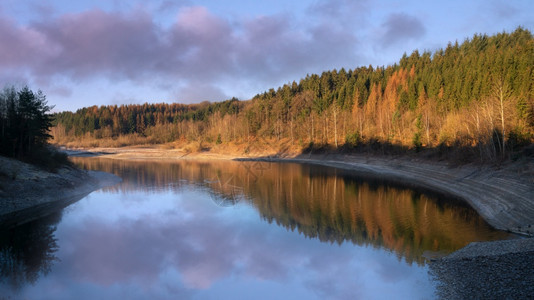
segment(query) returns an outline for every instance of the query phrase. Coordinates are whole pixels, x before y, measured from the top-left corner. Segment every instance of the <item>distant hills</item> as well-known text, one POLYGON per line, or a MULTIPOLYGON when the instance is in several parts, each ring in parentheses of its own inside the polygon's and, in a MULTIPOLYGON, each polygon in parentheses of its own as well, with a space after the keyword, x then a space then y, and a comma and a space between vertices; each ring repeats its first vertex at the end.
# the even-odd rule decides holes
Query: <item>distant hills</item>
POLYGON ((415 51, 404 55, 396 64, 384 67, 362 67, 327 71, 320 74, 311 74, 297 82, 293 82, 257 95, 249 101, 229 100, 216 103, 184 104, 154 104, 90 107, 56 114, 52 133, 56 143, 84 146, 121 146, 139 144, 177 143, 181 145, 198 144, 198 148, 213 148, 254 143, 259 140, 279 147, 280 151, 298 151, 320 149, 340 151, 357 151, 361 149, 400 149, 404 151, 432 149, 467 149, 471 158, 478 158, 484 161, 504 158, 534 141, 534 40, 532 32, 518 27, 514 32, 492 35, 478 34, 460 43, 452 43, 432 53, 415 51))

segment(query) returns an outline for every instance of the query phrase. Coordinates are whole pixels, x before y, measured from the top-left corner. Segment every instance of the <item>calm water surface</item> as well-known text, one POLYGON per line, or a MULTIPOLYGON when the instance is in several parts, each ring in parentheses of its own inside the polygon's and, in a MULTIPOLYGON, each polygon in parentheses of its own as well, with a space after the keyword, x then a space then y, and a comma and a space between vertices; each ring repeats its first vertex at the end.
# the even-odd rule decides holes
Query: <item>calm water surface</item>
POLYGON ((426 252, 451 252, 473 241, 500 239, 508 237, 505 233, 492 230, 472 209, 406 189, 362 181, 336 169, 303 165, 256 162, 199 161, 161 162, 120 161, 103 158, 72 158, 81 167, 115 173, 123 178, 122 184, 94 192, 61 212, 0 234, 0 294, 15 299, 329 299, 433 299, 435 288, 422 255, 426 252))

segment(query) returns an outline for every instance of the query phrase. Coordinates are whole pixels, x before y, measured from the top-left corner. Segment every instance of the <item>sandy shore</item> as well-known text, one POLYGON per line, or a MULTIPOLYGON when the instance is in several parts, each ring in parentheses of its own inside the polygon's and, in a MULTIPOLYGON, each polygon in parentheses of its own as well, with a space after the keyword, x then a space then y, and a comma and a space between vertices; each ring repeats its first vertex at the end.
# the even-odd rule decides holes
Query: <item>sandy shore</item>
POLYGON ((121 179, 114 175, 103 172, 85 171, 69 167, 60 168, 56 173, 51 173, 22 162, 0 156, 0 227, 4 228, 21 224, 45 216, 81 199, 91 192, 100 188, 118 183, 121 179))
POLYGON ((169 150, 157 148, 128 147, 126 148, 99 148, 69 153, 82 156, 95 155, 103 155, 116 159, 159 160, 192 159, 235 159, 296 162, 334 167, 349 170, 355 174, 366 178, 390 181, 406 186, 434 192, 465 201, 471 205, 485 220, 495 228, 530 236, 534 236, 534 159, 530 158, 498 167, 482 166, 473 164, 453 167, 444 162, 433 162, 404 157, 391 157, 353 154, 349 155, 336 154, 324 155, 281 156, 277 155, 270 156, 263 153, 252 153, 245 156, 233 154, 222 154, 209 152, 189 153, 174 149, 169 150))

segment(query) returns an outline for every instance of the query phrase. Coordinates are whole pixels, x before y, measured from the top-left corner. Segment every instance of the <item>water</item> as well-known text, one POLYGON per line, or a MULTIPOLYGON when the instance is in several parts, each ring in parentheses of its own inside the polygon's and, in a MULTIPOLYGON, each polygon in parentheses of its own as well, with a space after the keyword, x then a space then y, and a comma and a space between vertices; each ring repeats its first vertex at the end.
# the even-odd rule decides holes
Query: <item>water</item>
POLYGON ((423 253, 449 253, 473 241, 490 240, 507 238, 507 234, 492 229, 469 207, 409 190, 377 182, 369 183, 336 169, 303 165, 258 162, 196 161, 164 162, 122 161, 103 158, 73 158, 83 168, 101 170, 117 174, 124 180, 121 184, 95 192, 60 212, 0 234, 0 291, 2 295, 16 299, 292 299, 428 299, 434 297, 435 286, 429 275, 423 253))

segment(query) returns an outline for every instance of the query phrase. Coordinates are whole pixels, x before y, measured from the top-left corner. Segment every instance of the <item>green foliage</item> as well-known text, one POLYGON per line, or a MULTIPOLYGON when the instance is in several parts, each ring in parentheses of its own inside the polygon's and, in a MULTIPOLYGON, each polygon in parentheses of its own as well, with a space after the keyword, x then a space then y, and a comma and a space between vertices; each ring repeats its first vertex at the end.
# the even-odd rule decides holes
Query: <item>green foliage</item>
POLYGON ((106 128, 111 128, 111 137, 117 137, 121 135, 137 133, 144 134, 146 129, 158 125, 187 122, 206 122, 214 113, 219 113, 221 117, 228 115, 238 115, 241 111, 244 104, 236 98, 232 98, 231 100, 215 103, 204 102, 199 104, 183 105, 185 104, 154 104, 110 106, 103 106, 99 107, 95 106, 79 109, 75 113, 69 112, 62 112, 54 115, 54 125, 60 124, 64 127, 66 132, 69 133, 73 130, 74 135, 79 137, 89 133, 106 128))
POLYGON ((357 131, 355 131, 355 132, 347 134, 345 140, 346 145, 352 147, 356 147, 361 141, 360 133, 357 131))
POLYGON ((496 121, 495 106, 489 102, 494 95, 492 89, 498 77, 509 90, 507 101, 513 104, 507 114, 505 139, 510 139, 510 146, 531 142, 534 129, 534 87, 532 79, 534 60, 534 36, 527 30, 519 28, 511 33, 503 33, 492 36, 475 35, 461 43, 455 42, 432 53, 415 51, 402 57, 398 64, 385 67, 361 67, 328 71, 309 75, 297 82, 288 83, 276 89, 272 88, 256 96, 250 101, 241 102, 234 98, 223 102, 186 105, 180 104, 153 104, 91 107, 72 112, 57 113, 55 124, 60 125, 67 136, 85 136, 118 138, 122 135, 145 136, 157 142, 179 139, 214 141, 249 141, 254 138, 289 140, 293 143, 329 146, 345 134, 347 145, 354 146, 362 142, 364 135, 366 144, 374 141, 421 149, 423 139, 427 146, 442 143, 447 146, 460 142, 465 146, 486 143, 492 149, 494 141, 504 138, 491 133, 503 126, 496 121))
POLYGON ((421 131, 420 133, 419 131, 415 133, 413 139, 413 144, 416 150, 416 151, 420 151, 422 147, 421 135, 421 131))
POLYGON ((36 94, 27 87, 17 90, 13 87, 4 89, 0 94, 0 153, 5 156, 21 158, 27 157, 32 155, 47 145, 47 141, 52 137, 48 134, 51 126, 51 118, 48 112, 52 109, 47 104, 46 98, 40 90, 36 94))

